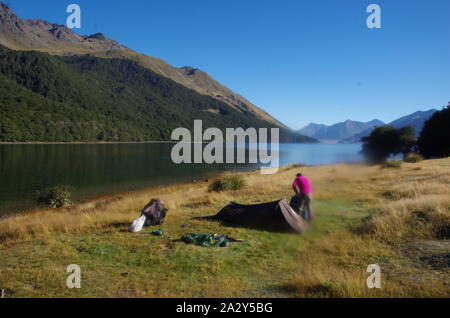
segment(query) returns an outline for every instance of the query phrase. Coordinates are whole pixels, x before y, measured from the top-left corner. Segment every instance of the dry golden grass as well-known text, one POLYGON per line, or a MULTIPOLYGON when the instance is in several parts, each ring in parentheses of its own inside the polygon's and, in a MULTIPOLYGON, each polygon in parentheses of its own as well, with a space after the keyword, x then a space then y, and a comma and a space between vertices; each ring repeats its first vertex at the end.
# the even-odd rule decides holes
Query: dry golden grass
POLYGON ((362 203, 379 211, 364 226, 363 230, 389 242, 394 242, 414 232, 421 237, 438 235, 439 231, 450 225, 450 168, 446 159, 412 164, 404 164, 404 168, 395 171, 365 166, 341 164, 330 166, 299 167, 293 166, 283 167, 276 175, 262 175, 256 172, 245 174, 246 187, 237 194, 230 192, 215 193, 207 192, 207 184, 203 183, 162 187, 140 191, 123 196, 80 204, 68 209, 54 210, 50 209, 38 210, 10 217, 0 221, 0 239, 17 239, 30 238, 33 234, 49 235, 54 232, 70 232, 79 233, 129 222, 152 197, 160 197, 166 204, 172 216, 176 217, 177 213, 181 213, 183 206, 206 205, 216 206, 228 201, 236 200, 236 195, 245 203, 255 202, 254 198, 260 197, 266 200, 277 200, 290 188, 289 184, 296 171, 301 171, 313 179, 315 186, 315 199, 334 199, 349 200, 362 203))
POLYGON ((448 238, 450 225, 450 174, 447 160, 429 161, 412 165, 405 169, 401 170, 394 176, 388 175, 385 180, 380 180, 381 193, 379 202, 375 206, 379 212, 373 215, 362 227, 365 233, 369 233, 380 239, 392 244, 401 243, 404 239, 413 238, 431 239, 436 238, 448 238))
POLYGON ((39 251, 39 244, 45 244, 47 248, 35 256, 44 261, 39 267, 20 271, 11 269, 9 277, 0 277, 0 282, 8 288, 23 290, 23 295, 38 296, 43 294, 51 296, 71 295, 59 282, 64 276, 64 268, 54 268, 58 257, 69 261, 80 256, 80 252, 72 246, 106 246, 122 257, 133 259, 131 269, 109 268, 115 257, 113 251, 108 262, 103 264, 94 251, 88 249, 86 258, 80 259, 96 270, 84 275, 93 282, 80 296, 135 297, 233 297, 245 295, 252 289, 252 296, 272 296, 265 291, 256 292, 251 285, 255 277, 274 280, 280 294, 302 297, 414 297, 449 296, 448 285, 434 276, 426 276, 426 271, 414 267, 393 247, 409 239, 436 239, 447 233, 450 222, 450 159, 419 162, 415 164, 404 163, 400 169, 382 169, 378 166, 349 165, 345 164, 309 167, 293 166, 283 167, 276 175, 262 175, 257 172, 243 174, 247 187, 235 192, 208 193, 208 183, 186 184, 154 188, 92 201, 76 205, 69 209, 49 210, 37 210, 0 220, 0 254, 26 262, 30 251, 39 251), (296 173, 300 171, 312 179, 315 191, 314 198, 321 208, 315 233, 303 239, 300 247, 293 240, 284 251, 282 242, 290 238, 282 235, 227 228, 207 223, 196 224, 203 231, 232 231, 249 239, 247 248, 237 247, 228 254, 226 248, 214 254, 188 246, 178 247, 167 241, 143 248, 137 245, 141 241, 126 233, 121 233, 131 221, 138 216, 141 208, 153 197, 161 197, 169 210, 167 222, 171 234, 181 235, 180 225, 190 222, 188 217, 215 214, 226 202, 257 203, 289 197, 291 192, 290 185, 296 173), (369 290, 365 285, 367 274, 364 269, 371 263, 381 263, 384 277, 381 290, 369 290), (133 258, 133 249, 139 249, 143 259, 162 265, 157 279, 148 276, 147 270, 140 269, 141 260, 133 258), (364 223, 361 216, 355 215, 358 225, 350 229, 344 220, 350 216, 352 207, 368 209, 373 213, 364 223), (191 255, 208 261, 188 270, 196 274, 185 274, 184 266, 191 267, 194 260, 185 261, 191 255), (115 279, 115 287, 106 290, 102 287, 107 279, 115 279), (291 278, 286 280, 281 273, 270 272, 271 266, 287 272, 291 278), (241 273, 237 268, 246 261, 251 273, 241 273), (136 271, 129 277, 119 276, 122 271, 132 271, 136 271), (30 276, 35 280, 34 287, 27 288, 30 276), (89 243, 79 243, 81 238, 89 243), (228 267, 229 261, 236 265, 228 267))
POLYGON ((347 233, 332 235, 326 240, 320 241, 315 247, 298 256, 299 270, 290 281, 286 284, 286 288, 293 291, 296 297, 335 297, 339 298, 358 297, 435 297, 450 296, 448 286, 438 277, 432 276, 423 278, 420 271, 415 272, 413 276, 422 279, 419 283, 413 282, 404 272, 412 270, 403 264, 395 264, 403 269, 399 272, 387 268, 388 263, 396 262, 399 255, 377 240, 369 239, 347 233), (369 274, 365 271, 370 259, 381 267, 382 283, 381 289, 368 289, 366 283, 369 274), (386 258, 386 266, 378 261, 386 258))

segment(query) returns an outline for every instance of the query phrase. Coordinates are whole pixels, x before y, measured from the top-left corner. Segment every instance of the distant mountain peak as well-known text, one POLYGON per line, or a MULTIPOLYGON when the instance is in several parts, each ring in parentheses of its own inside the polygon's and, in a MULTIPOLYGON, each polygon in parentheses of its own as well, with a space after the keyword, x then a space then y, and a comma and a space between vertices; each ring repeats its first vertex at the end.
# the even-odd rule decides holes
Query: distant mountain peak
POLYGON ((312 122, 311 123, 306 126, 306 127, 309 126, 321 126, 319 127, 327 126, 324 124, 320 124, 312 122))
POLYGON ((89 39, 96 39, 101 41, 108 40, 110 39, 108 38, 107 38, 105 34, 101 33, 94 33, 96 34, 92 34, 87 36, 84 36, 89 39))
POLYGON ((18 22, 20 19, 7 5, 0 1, 0 23, 4 25, 10 24, 13 23, 18 22))
MULTIPOLYGON (((427 111, 417 111, 409 115, 400 118, 389 123, 388 125, 392 126, 397 129, 407 126, 412 126, 415 131, 417 137, 422 130, 425 122, 438 110, 435 109, 431 109, 427 111)), ((374 128, 373 127, 387 125, 379 120, 375 120, 370 123, 374 126, 350 137, 339 141, 342 143, 351 143, 360 142, 361 138, 368 136, 374 128)))
POLYGON ((50 30, 49 31, 52 35, 58 39, 62 39, 65 38, 65 37, 73 34, 73 31, 71 30, 66 26, 62 25, 54 24, 50 30))
POLYGON ((373 127, 383 125, 384 123, 376 119, 366 123, 352 120, 348 118, 348 120, 329 126, 322 124, 316 124, 312 123, 298 131, 301 134, 314 138, 321 140, 334 141, 336 142, 350 137, 363 131, 368 129, 372 129, 373 127))
POLYGON ((9 8, 9 6, 4 3, 0 1, 0 14, 5 15, 11 15, 16 16, 13 11, 9 8))
POLYGON ((385 125, 385 122, 382 121, 378 119, 374 119, 374 120, 367 122, 366 124, 373 126, 380 126, 385 125))

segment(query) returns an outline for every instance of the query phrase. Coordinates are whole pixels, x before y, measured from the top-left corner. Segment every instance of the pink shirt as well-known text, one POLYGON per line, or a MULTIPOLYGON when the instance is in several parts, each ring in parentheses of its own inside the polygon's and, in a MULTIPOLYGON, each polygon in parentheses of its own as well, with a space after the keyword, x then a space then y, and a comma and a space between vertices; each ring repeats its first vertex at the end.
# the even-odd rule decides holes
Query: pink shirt
POLYGON ((301 176, 296 178, 293 184, 294 188, 296 186, 300 189, 300 193, 303 194, 311 194, 313 193, 311 183, 309 179, 303 176, 301 176))

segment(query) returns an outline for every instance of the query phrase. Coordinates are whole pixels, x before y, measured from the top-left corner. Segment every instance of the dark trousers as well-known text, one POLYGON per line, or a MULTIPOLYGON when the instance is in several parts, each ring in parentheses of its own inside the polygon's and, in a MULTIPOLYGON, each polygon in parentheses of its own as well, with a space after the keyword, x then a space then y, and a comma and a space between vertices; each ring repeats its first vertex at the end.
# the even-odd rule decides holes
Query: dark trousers
POLYGON ((310 221, 311 221, 313 215, 312 206, 312 196, 309 194, 300 194, 299 197, 299 206, 301 213, 301 214, 305 220, 310 221))

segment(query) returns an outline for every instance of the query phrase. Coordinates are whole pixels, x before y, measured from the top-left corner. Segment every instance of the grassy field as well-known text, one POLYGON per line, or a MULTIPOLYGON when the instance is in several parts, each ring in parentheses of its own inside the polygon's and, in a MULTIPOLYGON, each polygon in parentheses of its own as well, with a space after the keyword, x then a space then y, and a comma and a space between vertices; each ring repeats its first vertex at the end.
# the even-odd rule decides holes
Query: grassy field
POLYGON ((450 158, 410 164, 404 163, 398 168, 388 168, 346 165, 307 167, 284 167, 277 175, 243 174, 247 186, 240 191, 209 193, 207 182, 156 188, 102 199, 59 210, 40 210, 0 220, 0 288, 5 290, 5 297, 450 297, 450 243, 450 158), (313 180, 315 191, 314 206, 317 217, 310 229, 303 235, 225 226, 215 222, 192 220, 197 216, 215 215, 227 202, 259 203, 291 197, 291 182, 299 170, 313 180), (147 229, 139 234, 126 233, 129 223, 139 215, 139 211, 153 196, 163 199, 169 211, 165 225, 147 229), (184 234, 194 232, 220 233, 244 240, 224 248, 206 248, 175 242, 184 234), (382 271, 382 289, 368 289, 366 268, 369 264, 379 264, 382 271), (66 285, 68 264, 78 264, 82 271, 82 289, 68 289, 66 285), (148 235, 154 229, 163 229, 164 237, 148 235))

